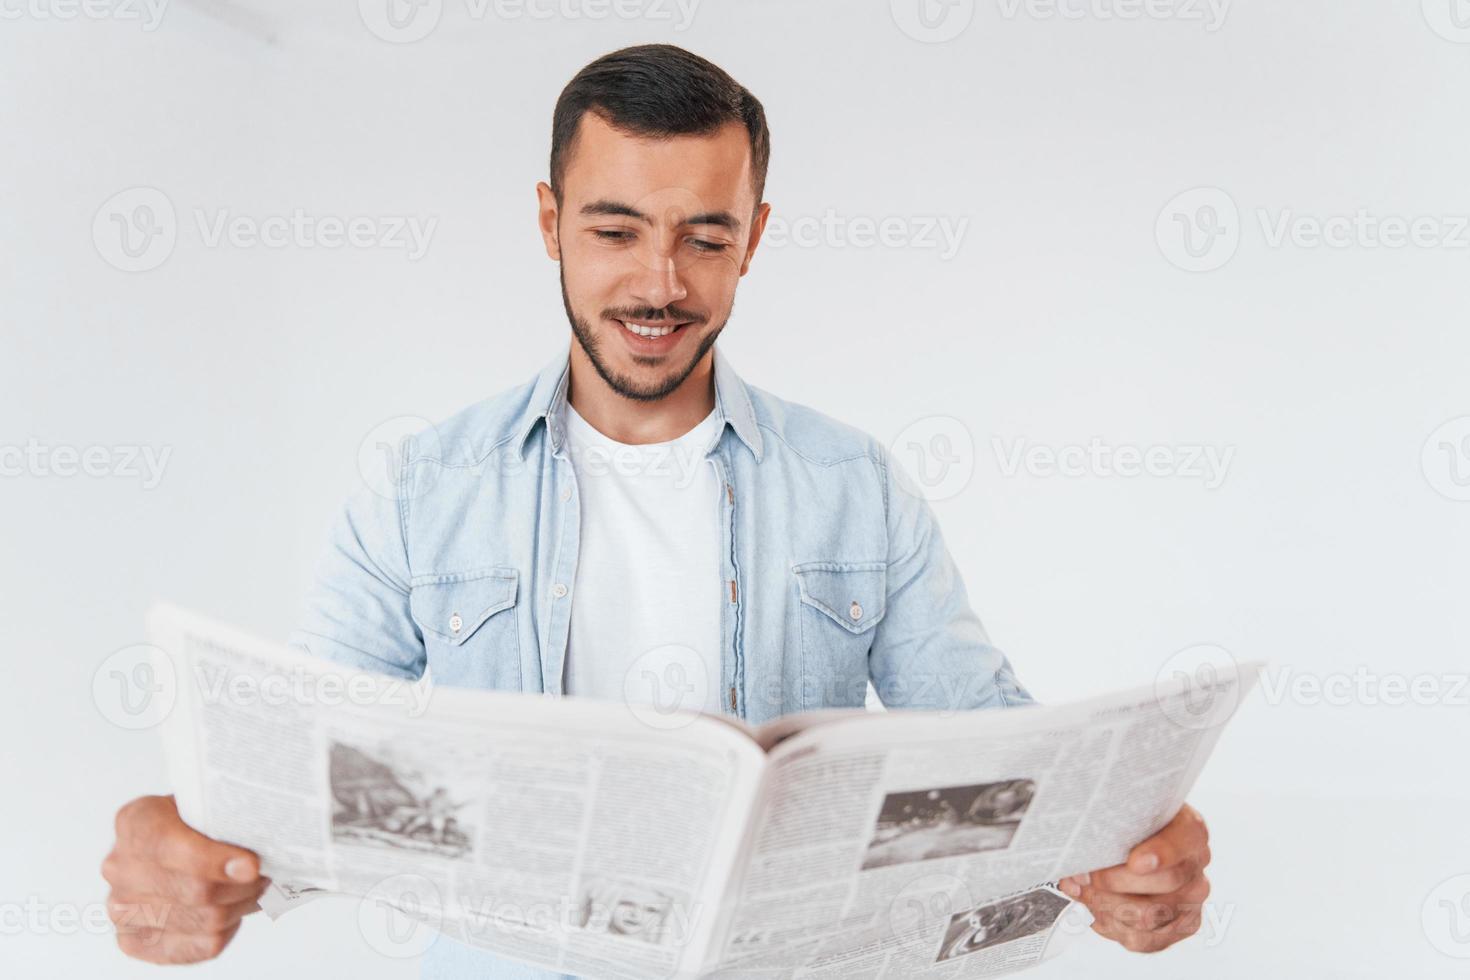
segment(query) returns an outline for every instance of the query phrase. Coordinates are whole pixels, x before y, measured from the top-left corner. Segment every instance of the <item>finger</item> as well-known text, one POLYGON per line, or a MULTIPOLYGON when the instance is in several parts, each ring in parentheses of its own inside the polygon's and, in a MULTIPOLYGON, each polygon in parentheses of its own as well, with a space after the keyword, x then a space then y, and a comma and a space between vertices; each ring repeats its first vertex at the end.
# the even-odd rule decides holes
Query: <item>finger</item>
POLYGON ((1187 857, 1174 864, 1146 874, 1142 874, 1129 870, 1128 865, 1118 865, 1091 874, 1092 883, 1105 890, 1123 894, 1165 894, 1183 888, 1188 882, 1201 875, 1210 858, 1209 849, 1206 845, 1201 853, 1187 857))
POLYGON ((207 936, 229 931, 240 924, 243 917, 259 910, 259 903, 254 898, 230 904, 203 906, 176 906, 168 929, 182 933, 207 936))
POLYGON ((1204 822, 1196 810, 1185 804, 1171 821, 1157 833, 1132 849, 1125 864, 1128 870, 1140 874, 1147 874, 1160 869, 1170 867, 1192 856, 1201 855, 1208 842, 1208 832, 1204 822))
POLYGON ((249 884, 212 881, 169 870, 157 864, 132 858, 114 851, 102 864, 102 877, 119 893, 156 895, 177 903, 197 906, 232 903, 259 898, 271 881, 262 877, 249 884))
POLYGON ((1175 892, 1159 895, 1122 894, 1105 891, 1094 886, 1083 889, 1080 899, 1092 913, 1095 919, 1115 923, 1122 927, 1149 931, 1156 930, 1192 912, 1200 909, 1210 893, 1210 884, 1207 878, 1201 875, 1175 892))
POLYGON ((1173 922, 1162 927, 1156 931, 1173 937, 1171 941, 1176 942, 1196 934, 1202 927, 1203 907, 1199 906, 1188 911, 1173 922))
POLYGON ((1199 929, 1200 913, 1196 912, 1158 930, 1143 930, 1112 923, 1095 922, 1092 927, 1098 934, 1118 943, 1130 951, 1140 953, 1151 953, 1158 952, 1191 935, 1199 929))
POLYGON ((1168 903, 1141 896, 1135 897, 1093 892, 1084 896, 1084 902, 1096 921, 1120 934, 1130 930, 1151 931, 1173 919, 1175 915, 1174 907, 1168 903))
POLYGON ((171 961, 166 958, 165 935, 161 929, 147 929, 134 932, 117 932, 117 944, 122 952, 130 957, 152 963, 166 963, 171 961))
POLYGON ((128 853, 151 859, 171 870, 211 881, 249 883, 259 878, 259 861, 251 851, 207 838, 182 822, 172 797, 145 797, 134 801, 119 811, 117 825, 120 846, 128 853))
POLYGON ((1100 928, 1096 922, 1093 927, 1096 932, 1118 943, 1133 952, 1146 953, 1158 952, 1194 934, 1199 930, 1202 919, 1202 911, 1196 910, 1156 930, 1141 930, 1113 923, 1100 928))
POLYGON ((172 914, 173 904, 161 896, 143 896, 114 892, 108 895, 107 912, 118 935, 141 934, 166 931, 172 914))
POLYGON ((239 928, 238 924, 225 932, 208 936, 169 933, 160 929, 118 936, 118 947, 128 956, 156 964, 178 964, 199 962, 217 957, 228 944, 239 928))
POLYGON ((1095 922, 1092 929, 1103 937, 1118 943, 1131 952, 1142 953, 1156 952, 1171 944, 1167 937, 1156 933, 1113 925, 1103 926, 1095 922))
POLYGON ((259 862, 257 857, 248 850, 212 840, 182 823, 171 825, 168 832, 158 840, 154 853, 155 858, 163 867, 190 877, 225 883, 253 883, 259 880, 259 862))
POLYGON ((1152 837, 1136 846, 1125 863, 1107 868, 1062 879, 1059 883, 1061 890, 1075 898, 1077 891, 1091 881, 1110 891, 1139 894, 1160 894, 1176 890, 1206 866, 1211 860, 1207 829, 1196 811, 1186 804, 1168 825, 1152 837), (1145 865, 1157 867, 1152 871, 1141 870, 1145 865))
POLYGON ((113 895, 109 897, 108 911, 118 934, 151 931, 208 936, 226 931, 240 922, 244 916, 259 910, 260 906, 254 898, 228 904, 193 906, 175 903, 162 896, 113 895))

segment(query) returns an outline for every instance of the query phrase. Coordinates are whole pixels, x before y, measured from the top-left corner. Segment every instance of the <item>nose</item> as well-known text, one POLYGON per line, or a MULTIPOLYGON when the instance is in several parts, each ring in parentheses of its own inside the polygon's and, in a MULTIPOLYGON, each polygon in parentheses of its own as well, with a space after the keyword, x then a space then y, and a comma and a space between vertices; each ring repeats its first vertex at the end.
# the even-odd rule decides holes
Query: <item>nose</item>
POLYGON ((659 243, 640 254, 641 264, 631 283, 631 295, 640 303, 659 310, 687 298, 688 291, 676 259, 677 244, 669 249, 659 243))

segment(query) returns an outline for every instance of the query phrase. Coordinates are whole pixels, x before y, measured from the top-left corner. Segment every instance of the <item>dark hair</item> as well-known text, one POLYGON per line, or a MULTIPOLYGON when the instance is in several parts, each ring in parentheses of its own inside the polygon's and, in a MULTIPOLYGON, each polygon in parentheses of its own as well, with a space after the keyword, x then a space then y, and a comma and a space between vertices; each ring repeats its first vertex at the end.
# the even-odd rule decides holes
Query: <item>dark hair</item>
POLYGON ((662 43, 627 47, 600 57, 583 68, 563 89, 554 109, 550 163, 550 186, 559 205, 562 201, 562 183, 582 116, 590 110, 620 130, 646 137, 711 134, 730 122, 741 122, 749 133, 756 204, 762 200, 770 153, 770 136, 761 102, 717 65, 680 47, 662 43))

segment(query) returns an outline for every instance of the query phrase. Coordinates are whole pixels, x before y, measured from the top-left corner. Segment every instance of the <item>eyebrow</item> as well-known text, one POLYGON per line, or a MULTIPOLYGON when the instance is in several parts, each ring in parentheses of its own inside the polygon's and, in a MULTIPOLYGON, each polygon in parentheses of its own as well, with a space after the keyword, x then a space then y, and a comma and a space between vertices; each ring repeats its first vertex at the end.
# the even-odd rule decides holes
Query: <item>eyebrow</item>
MULTIPOLYGON (((652 224, 652 220, 649 216, 626 204, 619 202, 604 199, 585 204, 579 212, 585 216, 622 216, 652 224)), ((693 215, 683 221, 684 225, 712 225, 722 227, 737 233, 741 228, 741 222, 727 211, 711 211, 693 215)))

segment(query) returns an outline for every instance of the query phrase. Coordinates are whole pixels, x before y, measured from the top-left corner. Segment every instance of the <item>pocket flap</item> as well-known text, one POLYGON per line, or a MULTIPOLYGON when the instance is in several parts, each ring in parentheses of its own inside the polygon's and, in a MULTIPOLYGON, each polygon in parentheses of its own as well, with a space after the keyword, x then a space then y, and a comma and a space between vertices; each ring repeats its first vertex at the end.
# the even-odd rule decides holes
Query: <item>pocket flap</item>
POLYGON ((802 602, 822 612, 849 632, 861 633, 876 625, 884 616, 886 593, 886 564, 882 562, 848 563, 822 562, 809 562, 793 566, 802 602))
POLYGON ((494 567, 465 572, 414 577, 410 590, 410 614, 418 626, 455 645, 461 644, 493 615, 515 604, 518 590, 518 571, 512 568, 494 567))

